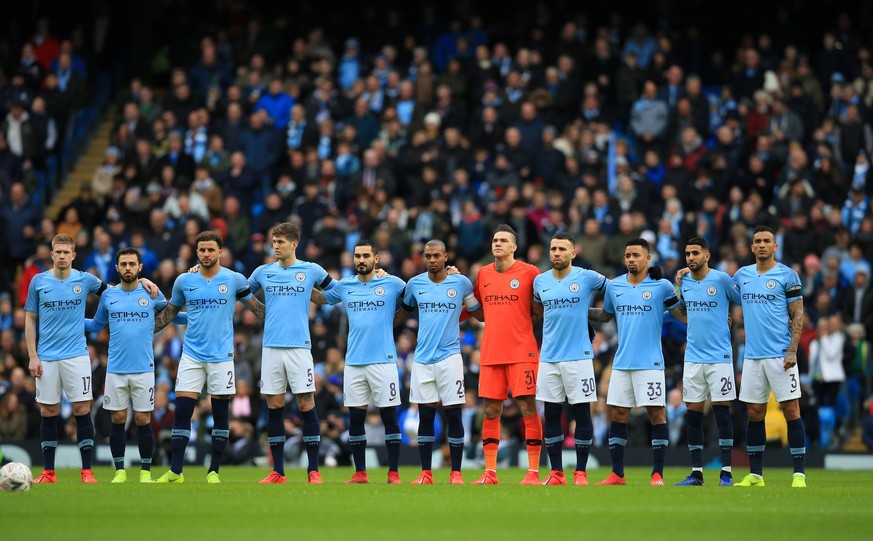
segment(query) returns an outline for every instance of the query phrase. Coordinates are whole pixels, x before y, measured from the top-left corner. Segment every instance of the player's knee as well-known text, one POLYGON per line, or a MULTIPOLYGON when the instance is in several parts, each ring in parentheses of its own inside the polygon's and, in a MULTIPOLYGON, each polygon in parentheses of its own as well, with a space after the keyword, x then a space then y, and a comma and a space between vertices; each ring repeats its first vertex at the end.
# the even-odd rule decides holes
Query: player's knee
POLYGON ((485 416, 488 418, 499 418, 502 414, 503 405, 501 401, 496 403, 488 401, 485 405, 485 416))
POLYGON ((791 400, 780 404, 786 421, 791 421, 801 418, 799 404, 797 400, 791 400))
POLYGON ((49 417, 58 416, 60 408, 59 409, 59 404, 50 404, 52 405, 41 404, 40 406, 41 416, 45 417, 49 417))
MULTIPOLYGON (((267 395, 266 399, 268 408, 273 409, 277 409, 285 407, 285 395, 267 395)), ((299 405, 299 398, 298 403, 299 405)))
POLYGON ((650 420, 651 424, 662 424, 666 423, 666 408, 658 406, 653 406, 648 408, 648 413, 650 420))
POLYGON ((113 411, 111 414, 111 419, 113 424, 120 424, 125 423, 127 415, 127 411, 113 411))
POLYGON ((135 412, 135 422, 137 426, 142 426, 146 425, 150 423, 150 412, 135 412))
POLYGON ((625 423, 627 422, 629 415, 629 408, 625 408, 616 406, 611 406, 610 418, 612 422, 625 423))
POLYGON ((82 402, 73 403, 72 406, 73 414, 76 416, 80 416, 90 414, 91 408, 91 401, 86 401, 82 402))
POLYGON ((538 413, 536 406, 536 399, 532 396, 527 397, 522 397, 518 399, 519 408, 521 412, 522 416, 528 416, 533 415, 538 413))
POLYGON ((759 422, 765 420, 766 410, 766 404, 748 404, 747 411, 749 420, 753 422, 759 422))
POLYGON ((314 393, 308 393, 304 394, 301 394, 296 397, 297 404, 300 411, 304 412, 312 410, 315 406, 314 397, 314 393))

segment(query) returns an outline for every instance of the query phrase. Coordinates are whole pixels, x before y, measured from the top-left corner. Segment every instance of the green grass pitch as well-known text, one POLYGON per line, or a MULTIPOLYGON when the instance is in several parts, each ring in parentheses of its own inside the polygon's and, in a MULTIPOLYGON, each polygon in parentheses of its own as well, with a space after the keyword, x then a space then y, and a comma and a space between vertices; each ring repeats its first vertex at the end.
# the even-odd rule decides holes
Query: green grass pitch
MULTIPOLYGON (((789 470, 770 469, 765 472, 766 488, 718 488, 716 470, 707 470, 707 487, 648 487, 648 471, 641 468, 628 469, 626 487, 518 487, 524 472, 518 469, 500 469, 500 486, 448 486, 448 470, 435 471, 435 486, 387 486, 385 468, 370 470, 370 485, 346 486, 341 483, 353 473, 350 468, 323 469, 324 486, 307 486, 305 470, 288 470, 288 485, 258 486, 265 469, 222 467, 222 485, 206 485, 204 468, 187 467, 185 485, 140 485, 136 468, 128 470, 129 480, 125 485, 110 485, 111 468, 96 468, 99 485, 86 486, 79 483, 78 470, 59 470, 57 485, 35 485, 29 493, 0 493, 0 538, 7 540, 92 540, 159 539, 169 541, 185 539, 237 539, 280 538, 356 540, 369 539, 450 540, 569 539, 700 540, 704 541, 750 539, 787 540, 870 539, 873 531, 873 472, 808 471, 808 489, 790 489, 791 474, 789 470)), ((671 485, 687 476, 687 470, 675 468, 666 470, 666 481, 671 485)), ((415 468, 401 468, 401 477, 406 484, 418 475, 415 468)), ((609 471, 603 468, 589 472, 592 483, 601 480, 609 471)), ((467 483, 477 479, 480 470, 464 470, 467 483)), ((155 478, 165 470, 155 468, 155 478)))

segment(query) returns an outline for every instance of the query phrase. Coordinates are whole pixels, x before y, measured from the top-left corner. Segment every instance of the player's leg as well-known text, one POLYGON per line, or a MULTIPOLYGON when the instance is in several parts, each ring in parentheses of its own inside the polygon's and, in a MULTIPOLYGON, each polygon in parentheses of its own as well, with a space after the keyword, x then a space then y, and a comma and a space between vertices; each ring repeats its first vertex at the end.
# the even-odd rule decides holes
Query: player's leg
POLYGON ((416 404, 418 408, 419 420, 417 439, 422 473, 411 484, 433 484, 432 467, 432 458, 435 435, 434 423, 439 399, 439 395, 436 383, 436 376, 435 367, 440 363, 427 364, 413 363, 410 380, 410 402, 416 404))
POLYGON ((449 444, 451 465, 450 484, 464 484, 461 469, 464 447, 464 441, 465 433, 462 418, 462 409, 466 402, 466 392, 464 384, 464 369, 462 356, 456 354, 436 364, 435 367, 438 396, 443 405, 447 424, 447 439, 449 444))
POLYGON ((707 381, 709 385, 712 404, 718 430, 722 467, 720 474, 720 486, 732 486, 732 456, 734 439, 733 426, 730 410, 730 403, 736 399, 736 391, 733 363, 718 363, 707 366, 707 381))
POLYGON ((150 470, 154 451, 154 438, 151 423, 151 413, 154 409, 155 399, 155 376, 153 372, 130 375, 130 397, 134 413, 134 421, 137 427, 138 446, 141 463, 141 467, 139 479, 141 483, 153 483, 150 470))
POLYGON ((385 442, 387 450, 389 466, 388 471, 388 484, 400 484, 398 470, 401 441, 402 437, 398 420, 397 407, 400 403, 399 394, 399 376, 395 363, 380 363, 366 366, 367 380, 376 405, 379 409, 385 432, 385 442))
POLYGON ((635 399, 637 404, 646 407, 652 427, 651 432, 651 441, 653 457, 653 467, 651 485, 656 486, 663 486, 663 472, 666 453, 669 443, 669 432, 666 419, 665 378, 663 370, 639 370, 631 372, 634 386, 635 399))
POLYGON ((230 431, 229 422, 229 411, 230 401, 236 392, 235 385, 235 369, 233 361, 225 361, 218 363, 206 363, 207 375, 207 392, 210 394, 213 420, 213 427, 211 431, 212 457, 207 474, 207 483, 220 483, 219 470, 229 438, 230 431))
POLYGON ((89 356, 82 356, 58 362, 64 391, 70 400, 77 427, 77 440, 82 462, 82 483, 96 483, 91 467, 94 443, 94 424, 91 415, 91 410, 93 394, 92 387, 92 374, 89 356))
POLYGON ((559 363, 562 370, 562 378, 570 405, 576 424, 574 435, 574 439, 576 454, 576 468, 574 472, 574 484, 581 486, 588 486, 586 469, 591 446, 593 442, 593 424, 591 416, 591 404, 597 402, 596 384, 592 359, 587 359, 573 362, 559 363))
POLYGON ((780 404, 788 427, 788 446, 793 460, 794 472, 792 486, 796 488, 805 488, 805 465, 806 441, 805 428, 801 415, 798 401, 801 395, 799 372, 796 365, 786 371, 784 367, 784 358, 768 359, 765 368, 766 375, 776 399, 780 404))
POLYGON ((630 371, 622 370, 612 370, 608 385, 607 402, 611 424, 608 432, 609 452, 612 464, 612 473, 597 485, 622 485, 626 483, 624 476, 624 453, 628 437, 628 427, 627 422, 630 409, 636 406, 632 377, 630 371))
POLYGON ((308 461, 307 473, 310 484, 321 484, 321 478, 318 469, 318 465, 320 445, 320 423, 315 406, 314 394, 315 390, 314 373, 314 366, 310 349, 296 348, 290 348, 285 365, 287 378, 292 392, 295 396, 302 419, 303 442, 306 449, 308 461))
POLYGON ((196 360, 183 353, 180 360, 177 374, 175 408, 175 417, 171 435, 171 463, 170 470, 156 480, 160 483, 177 482, 185 482, 182 475, 185 451, 190 439, 191 419, 199 397, 207 378, 205 363, 196 360))
POLYGON ((125 460, 126 437, 125 433, 128 410, 130 403, 130 392, 128 376, 123 374, 108 373, 105 380, 103 403, 103 408, 110 412, 112 425, 110 431, 110 449, 116 471, 112 483, 122 483, 126 481, 125 460))
POLYGON ((769 400, 770 386, 764 368, 764 360, 754 359, 746 359, 743 365, 742 374, 742 385, 740 391, 740 400, 746 403, 748 419, 746 441, 750 467, 750 474, 735 485, 743 487, 752 486, 764 486, 763 479, 763 456, 766 445, 766 433, 765 420, 767 404, 769 400))
POLYGON ((138 447, 141 461, 140 480, 141 483, 149 483, 153 482, 151 475, 151 467, 154 450, 154 438, 151 423, 151 415, 150 411, 138 411, 134 410, 134 419, 137 427, 138 447))
POLYGON ((528 471, 521 484, 540 484, 538 471, 543 441, 543 428, 541 419, 536 406, 536 391, 538 363, 521 363, 507 366, 507 373, 512 393, 518 403, 525 429, 525 440, 529 463, 528 471))
POLYGON ((40 424, 40 433, 41 447, 44 459, 44 472, 33 481, 37 483, 56 483, 55 466, 55 455, 58 442, 58 419, 62 389, 60 375, 59 362, 43 362, 43 375, 36 379, 36 400, 39 404, 41 417, 40 424))
POLYGON ((285 394, 287 387, 287 379, 283 356, 289 350, 285 349, 263 347, 262 352, 262 363, 260 387, 268 406, 266 431, 273 465, 273 469, 267 477, 260 481, 261 484, 280 484, 285 480, 284 461, 284 447, 286 439, 284 420, 285 394))
POLYGON ((498 484, 496 472, 498 448, 500 441, 500 420, 503 408, 503 402, 508 396, 508 383, 506 365, 484 365, 480 367, 479 388, 479 396, 484 400, 484 416, 482 428, 482 440, 485 463, 485 473, 475 484, 498 484))
POLYGON ((363 366, 351 366, 347 365, 344 369, 343 388, 345 405, 349 408, 350 421, 349 428, 349 442, 352 452, 356 474, 345 483, 368 483, 366 468, 366 448, 367 442, 365 430, 365 424, 370 395, 369 388, 363 366))
POLYGON ((543 434, 551 470, 549 477, 545 480, 543 484, 566 484, 563 472, 562 456, 564 436, 562 423, 563 405, 566 398, 566 393, 561 373, 561 365, 567 363, 551 363, 541 362, 538 371, 538 381, 536 399, 543 402, 544 414, 543 434))
POLYGON ((703 486, 703 460, 702 456, 704 445, 703 418, 704 406, 709 390, 706 380, 705 364, 697 362, 685 362, 683 373, 683 398, 687 408, 685 416, 686 436, 691 462, 691 474, 685 479, 675 484, 677 486, 703 486))

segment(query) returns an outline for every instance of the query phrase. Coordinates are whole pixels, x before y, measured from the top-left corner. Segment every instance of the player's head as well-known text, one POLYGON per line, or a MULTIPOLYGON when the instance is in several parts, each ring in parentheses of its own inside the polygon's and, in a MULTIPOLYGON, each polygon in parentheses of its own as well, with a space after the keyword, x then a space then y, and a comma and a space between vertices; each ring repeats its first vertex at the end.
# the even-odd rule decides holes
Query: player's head
POLYGON ((755 256, 758 262, 763 262, 768 261, 774 258, 775 252, 778 246, 776 242, 775 232, 771 227, 765 226, 756 226, 753 233, 751 249, 755 256))
POLYGON ((500 224, 495 230, 492 237, 492 254, 495 258, 506 257, 512 257, 517 249, 517 235, 514 229, 507 224, 500 224))
POLYGON ((355 269, 358 275, 367 276, 373 273, 379 258, 372 241, 364 239, 361 239, 355 244, 353 257, 354 259, 355 269))
POLYGON ((51 256, 55 267, 59 270, 65 270, 71 268, 72 263, 76 256, 74 239, 68 234, 56 234, 52 240, 52 247, 51 256))
POLYGON ((195 239, 195 246, 197 254, 201 267, 206 268, 211 268, 218 264, 223 246, 223 241, 221 235, 214 231, 205 231, 198 234, 195 239))
POLYGON ((425 245, 423 255, 425 264, 429 273, 435 275, 441 272, 446 266, 448 258, 447 250, 444 242, 440 240, 430 240, 425 245))
POLYGON ((648 266, 651 260, 650 247, 648 241, 642 238, 632 239, 626 243, 624 257, 625 265, 631 275, 639 275, 647 272, 648 266))
POLYGON ((576 257, 577 253, 575 249, 575 242, 573 238, 569 233, 563 232, 558 232, 553 235, 550 242, 550 260, 555 270, 562 270, 571 265, 572 261, 576 257))
POLYGON ((122 282, 129 284, 134 282, 138 279, 139 274, 142 270, 142 262, 140 252, 134 248, 125 248, 120 250, 116 254, 116 269, 120 277, 122 282))
POLYGON ((285 222, 275 226, 272 230, 272 246, 274 250, 276 258, 281 261, 290 258, 295 252, 300 240, 300 229, 295 223, 285 222))
POLYGON ((711 256, 709 244, 705 239, 698 237, 693 237, 686 242, 685 253, 687 267, 693 272, 696 272, 706 268, 711 256))

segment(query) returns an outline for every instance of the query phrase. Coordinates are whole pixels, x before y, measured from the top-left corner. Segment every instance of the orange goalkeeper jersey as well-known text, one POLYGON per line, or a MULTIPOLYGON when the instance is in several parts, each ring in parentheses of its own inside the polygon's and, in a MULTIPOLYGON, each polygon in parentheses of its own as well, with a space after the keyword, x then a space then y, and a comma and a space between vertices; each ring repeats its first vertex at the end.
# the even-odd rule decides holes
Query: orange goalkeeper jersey
POLYGON ((485 328, 480 354, 480 364, 488 365, 538 362, 539 354, 531 318, 531 307, 533 292, 533 281, 540 273, 539 268, 517 260, 506 272, 497 272, 494 262, 480 269, 473 292, 484 308, 485 328))

